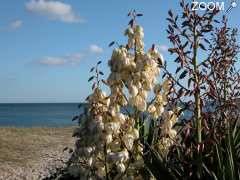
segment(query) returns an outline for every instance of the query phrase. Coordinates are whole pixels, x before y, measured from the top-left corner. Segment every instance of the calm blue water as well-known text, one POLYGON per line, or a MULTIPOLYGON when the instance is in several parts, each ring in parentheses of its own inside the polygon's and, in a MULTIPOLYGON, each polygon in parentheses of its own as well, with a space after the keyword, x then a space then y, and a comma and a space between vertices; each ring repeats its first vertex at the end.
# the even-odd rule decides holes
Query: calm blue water
MULTIPOLYGON (((79 110, 78 103, 26 103, 20 104, 22 103, 12 104, 0 104, 0 126, 29 127, 61 127, 71 125, 76 125, 79 123, 76 121, 72 122, 73 117, 80 114, 83 110, 85 105, 83 104, 79 110)), ((192 115, 185 111, 184 115, 185 119, 188 115, 192 115)), ((129 112, 133 111, 129 106, 128 111, 129 112)))
POLYGON ((81 111, 82 110, 78 108, 78 103, 43 103, 39 104, 38 103, 35 103, 31 104, 0 104, 0 126, 4 126, 27 127, 61 127, 69 125, 75 125, 78 123, 76 122, 72 122, 72 118, 76 115, 78 115, 81 111))

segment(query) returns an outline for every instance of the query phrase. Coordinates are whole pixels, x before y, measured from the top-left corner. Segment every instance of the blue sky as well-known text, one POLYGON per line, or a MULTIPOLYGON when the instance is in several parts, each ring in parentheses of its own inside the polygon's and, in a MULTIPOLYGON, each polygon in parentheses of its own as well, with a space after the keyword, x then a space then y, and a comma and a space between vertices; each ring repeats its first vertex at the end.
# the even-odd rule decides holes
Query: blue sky
MULTIPOLYGON (((150 47, 152 43, 159 45, 160 50, 170 65, 170 69, 174 69, 173 59, 165 49, 170 45, 166 33, 167 22, 166 19, 168 9, 173 9, 176 14, 179 10, 177 0, 166 1, 160 0, 122 0, 120 1, 110 0, 16 0, 2 0, 0 8, 0 103, 19 102, 82 102, 90 92, 91 88, 87 81, 90 75, 89 70, 98 60, 103 60, 102 69, 107 75, 109 73, 107 62, 111 55, 112 48, 107 48, 110 41, 115 40, 121 43, 126 43, 126 38, 122 35, 128 24, 128 19, 126 15, 129 10, 135 9, 145 15, 137 21, 144 27, 146 48, 150 47)), ((240 27, 239 17, 239 6, 228 14, 231 26, 240 27)), ((230 1, 225 0, 225 7, 230 1)))

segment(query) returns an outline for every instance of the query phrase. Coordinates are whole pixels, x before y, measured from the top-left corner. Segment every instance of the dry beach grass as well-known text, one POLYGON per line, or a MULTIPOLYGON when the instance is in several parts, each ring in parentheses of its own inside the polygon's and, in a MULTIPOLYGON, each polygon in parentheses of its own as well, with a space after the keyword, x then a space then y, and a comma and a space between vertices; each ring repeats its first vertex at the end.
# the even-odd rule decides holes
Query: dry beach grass
MULTIPOLYGON (((67 161, 69 155, 67 152, 63 154, 63 148, 67 146, 69 147, 73 147, 74 139, 72 138, 72 134, 74 127, 54 128, 15 128, 9 127, 3 128, 3 126, 0 130, 0 179, 41 179, 45 176, 48 176, 50 172, 45 168, 52 168, 49 166, 61 166, 63 161, 67 161)), ((52 167, 53 171, 55 167, 52 167)))

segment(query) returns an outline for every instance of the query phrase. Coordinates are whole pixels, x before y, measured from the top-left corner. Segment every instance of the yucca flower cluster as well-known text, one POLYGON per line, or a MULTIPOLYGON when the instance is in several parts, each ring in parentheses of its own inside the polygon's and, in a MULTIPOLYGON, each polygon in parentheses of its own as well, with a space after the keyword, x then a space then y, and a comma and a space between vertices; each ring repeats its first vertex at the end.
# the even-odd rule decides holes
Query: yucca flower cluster
POLYGON ((162 156, 166 156, 168 152, 169 147, 173 144, 177 133, 175 129, 173 127, 176 122, 177 122, 179 114, 181 108, 176 108, 172 111, 173 110, 168 110, 164 107, 167 105, 168 101, 168 95, 171 90, 171 84, 172 82, 168 79, 163 82, 163 84, 157 84, 154 88, 155 97, 151 104, 148 107, 148 111, 153 118, 156 119, 160 117, 161 117, 162 121, 161 128, 161 137, 159 141, 158 142, 158 148, 157 146, 158 151, 162 156))
POLYGON ((176 123, 178 119, 177 115, 180 110, 180 108, 176 108, 175 111, 171 111, 171 110, 163 112, 162 116, 163 122, 162 126, 161 127, 161 134, 162 138, 159 140, 157 150, 158 148, 158 152, 163 156, 166 156, 168 152, 170 146, 173 145, 175 137, 176 137, 177 133, 177 132, 173 127, 175 123, 176 123))
POLYGON ((148 107, 148 111, 153 118, 155 119, 161 116, 164 111, 164 106, 168 105, 167 104, 168 96, 167 98, 170 88, 170 84, 171 82, 167 79, 168 80, 164 81, 162 85, 160 84, 155 85, 154 90, 155 96, 154 100, 148 107))
MULTIPOLYGON (((146 53, 144 51, 144 44, 143 39, 144 35, 143 28, 133 21, 125 32, 125 34, 128 38, 128 42, 126 46, 119 46, 113 50, 111 58, 108 63, 111 72, 106 82, 110 90, 109 96, 101 90, 99 85, 99 81, 97 78, 97 86, 93 86, 93 93, 87 99, 89 106, 89 111, 84 120, 81 120, 81 125, 75 132, 79 138, 76 143, 76 156, 80 162, 72 170, 80 175, 82 179, 133 179, 141 179, 140 170, 144 168, 144 162, 142 158, 143 150, 144 145, 140 143, 139 126, 139 115, 143 112, 148 111, 155 119, 164 114, 164 107, 167 103, 167 95, 169 91, 169 87, 170 81, 165 81, 162 85, 157 83, 157 78, 160 74, 160 68, 159 64, 163 64, 163 56, 158 52, 154 46, 146 53), (152 104, 147 103, 148 93, 154 90, 156 97, 152 104), (126 108, 130 106, 134 108, 134 113, 123 113, 122 108, 126 108)), ((163 133, 173 135, 172 127, 166 123, 174 123, 173 119, 165 115, 166 122, 163 126, 163 133)))

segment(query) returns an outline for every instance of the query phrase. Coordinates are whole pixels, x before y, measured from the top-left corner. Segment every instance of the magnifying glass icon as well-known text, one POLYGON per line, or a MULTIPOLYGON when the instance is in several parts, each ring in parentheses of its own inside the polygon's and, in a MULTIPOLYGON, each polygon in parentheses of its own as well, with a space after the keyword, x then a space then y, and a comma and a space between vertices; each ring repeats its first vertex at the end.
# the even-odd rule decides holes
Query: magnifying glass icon
POLYGON ((237 1, 235 0, 233 0, 231 3, 230 7, 228 8, 226 12, 227 12, 227 13, 231 11, 232 9, 237 7, 237 1))

